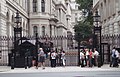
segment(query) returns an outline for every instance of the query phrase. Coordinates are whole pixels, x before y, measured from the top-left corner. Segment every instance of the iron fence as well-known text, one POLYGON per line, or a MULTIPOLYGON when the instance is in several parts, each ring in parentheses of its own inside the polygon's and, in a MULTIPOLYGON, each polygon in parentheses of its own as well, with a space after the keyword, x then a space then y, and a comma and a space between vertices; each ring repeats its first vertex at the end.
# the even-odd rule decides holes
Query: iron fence
MULTIPOLYGON (((63 48, 66 52, 67 50, 66 59, 67 59, 66 62, 67 65, 77 65, 77 55, 78 57, 77 53, 77 49, 75 49, 76 45, 75 47, 76 42, 75 41, 74 43, 75 39, 73 36, 69 37, 65 36, 57 36, 51 37, 53 36, 49 37, 47 36, 41 37, 43 36, 38 36, 38 41, 44 43, 42 42, 46 42, 46 40, 53 43, 53 47, 56 48, 63 48), (72 54, 68 54, 70 53, 72 53, 72 54), (76 52, 74 53, 71 52, 76 52)), ((9 61, 10 57, 9 59, 10 56, 7 56, 13 51, 11 51, 14 47, 14 37, 12 37, 0 36, 0 65, 9 65, 9 61)), ((105 35, 101 37, 102 39, 102 43, 108 43, 110 45, 110 49, 112 49, 113 45, 114 46, 118 48, 120 48, 120 35, 105 35)), ((22 39, 23 42, 26 40, 30 42, 35 44, 35 38, 37 37, 33 36, 23 36, 22 39)), ((49 60, 46 60, 46 64, 49 65, 49 60)))
POLYGON ((108 43, 109 44, 111 49, 112 49, 112 47, 120 48, 120 34, 116 34, 118 35, 103 35, 102 38, 102 42, 104 43, 108 43))
MULTIPOLYGON (((43 43, 47 41, 48 42, 54 43, 53 44, 53 48, 60 48, 58 49, 62 48, 66 51, 68 52, 69 51, 73 52, 77 50, 73 48, 76 48, 73 46, 74 42, 73 44, 74 37, 72 36, 73 37, 59 36, 50 37, 46 36, 48 37, 44 36, 44 37, 39 36, 38 38, 37 36, 39 42, 43 43)), ((12 37, 0 36, 0 65, 10 65, 9 61, 11 57, 11 56, 10 52, 11 54, 14 47, 14 37, 12 37)), ((77 58, 77 53, 76 55, 72 54, 68 54, 67 52, 66 57, 67 66, 68 65, 76 65, 77 64, 77 60, 76 62, 77 58), (75 62, 72 62, 73 61, 75 62)), ((35 44, 36 40, 34 39, 37 37, 34 36, 24 36, 20 39, 22 39, 22 42, 26 41, 26 40, 34 44, 35 44)), ((50 62, 46 60, 48 62, 46 64, 50 62)))

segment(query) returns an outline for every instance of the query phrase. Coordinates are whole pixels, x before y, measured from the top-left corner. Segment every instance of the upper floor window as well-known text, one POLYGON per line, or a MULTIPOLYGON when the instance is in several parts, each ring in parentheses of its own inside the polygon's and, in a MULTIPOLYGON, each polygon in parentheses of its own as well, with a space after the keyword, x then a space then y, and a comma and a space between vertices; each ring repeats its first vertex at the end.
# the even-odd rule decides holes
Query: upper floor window
POLYGON ((77 13, 75 13, 75 16, 77 16, 77 13))
POLYGON ((78 9, 78 7, 79 6, 75 5, 75 9, 78 9))
POLYGON ((41 11, 44 12, 45 12, 45 1, 43 0, 41 0, 41 11))
POLYGON ((45 34, 45 26, 42 26, 42 36, 46 35, 45 34))
POLYGON ((76 17, 75 20, 76 23, 78 21, 76 17))
POLYGON ((50 36, 52 36, 52 25, 50 23, 50 36))
POLYGON ((36 26, 34 26, 33 29, 33 35, 35 36, 38 31, 38 27, 36 26))
POLYGON ((33 0, 33 12, 37 12, 37 0, 33 0))

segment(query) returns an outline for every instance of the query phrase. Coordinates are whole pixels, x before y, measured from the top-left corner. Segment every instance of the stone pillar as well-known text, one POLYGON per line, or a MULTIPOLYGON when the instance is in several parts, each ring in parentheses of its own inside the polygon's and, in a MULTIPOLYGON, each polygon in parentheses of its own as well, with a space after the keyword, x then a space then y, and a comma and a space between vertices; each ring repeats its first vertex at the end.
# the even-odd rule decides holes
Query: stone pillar
POLYGON ((119 32, 119 27, 118 22, 115 22, 114 25, 114 33, 116 36, 119 32))
POLYGON ((52 25, 52 36, 54 36, 54 25, 52 25))

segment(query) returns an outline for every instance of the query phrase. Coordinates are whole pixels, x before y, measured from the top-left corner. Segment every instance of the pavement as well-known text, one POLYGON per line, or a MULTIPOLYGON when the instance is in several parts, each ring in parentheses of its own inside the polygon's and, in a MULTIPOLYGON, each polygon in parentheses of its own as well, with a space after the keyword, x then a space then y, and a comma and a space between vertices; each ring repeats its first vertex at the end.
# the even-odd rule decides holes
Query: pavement
POLYGON ((0 72, 4 72, 12 70, 11 69, 11 67, 9 66, 0 66, 0 72))
POLYGON ((40 66, 37 70, 35 67, 27 68, 28 69, 23 68, 19 68, 11 69, 11 67, 7 66, 0 66, 0 73, 37 73, 42 72, 40 73, 45 72, 73 72, 86 71, 103 71, 101 72, 107 71, 111 71, 118 72, 119 71, 120 73, 120 67, 116 68, 115 67, 113 68, 114 67, 109 67, 109 65, 105 64, 107 65, 103 65, 101 68, 95 67, 90 68, 92 67, 83 67, 73 66, 59 67, 52 68, 50 67, 45 67, 44 71, 40 66))

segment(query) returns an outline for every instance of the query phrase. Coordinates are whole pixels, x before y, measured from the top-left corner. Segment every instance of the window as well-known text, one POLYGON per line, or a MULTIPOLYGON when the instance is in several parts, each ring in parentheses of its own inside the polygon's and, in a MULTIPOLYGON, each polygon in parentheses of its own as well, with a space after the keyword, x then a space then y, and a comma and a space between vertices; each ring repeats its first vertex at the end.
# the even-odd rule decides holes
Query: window
POLYGON ((52 25, 50 23, 50 36, 52 36, 52 25))
POLYGON ((75 16, 77 16, 77 13, 75 13, 75 16))
POLYGON ((45 34, 45 26, 42 26, 42 36, 46 35, 45 34))
POLYGON ((33 35, 35 36, 38 31, 38 27, 36 26, 34 26, 33 29, 33 35))
POLYGON ((104 0, 104 4, 106 5, 106 0, 104 0))
POLYGON ((78 6, 76 4, 75 7, 76 11, 78 8, 78 6))
POLYGON ((37 0, 33 0, 33 12, 37 12, 37 0))
POLYGON ((77 22, 77 18, 75 18, 75 22, 77 22))
POLYGON ((41 11, 44 12, 45 12, 45 1, 43 0, 41 0, 41 11))
POLYGON ((2 59, 2 51, 0 51, 0 59, 2 59))

